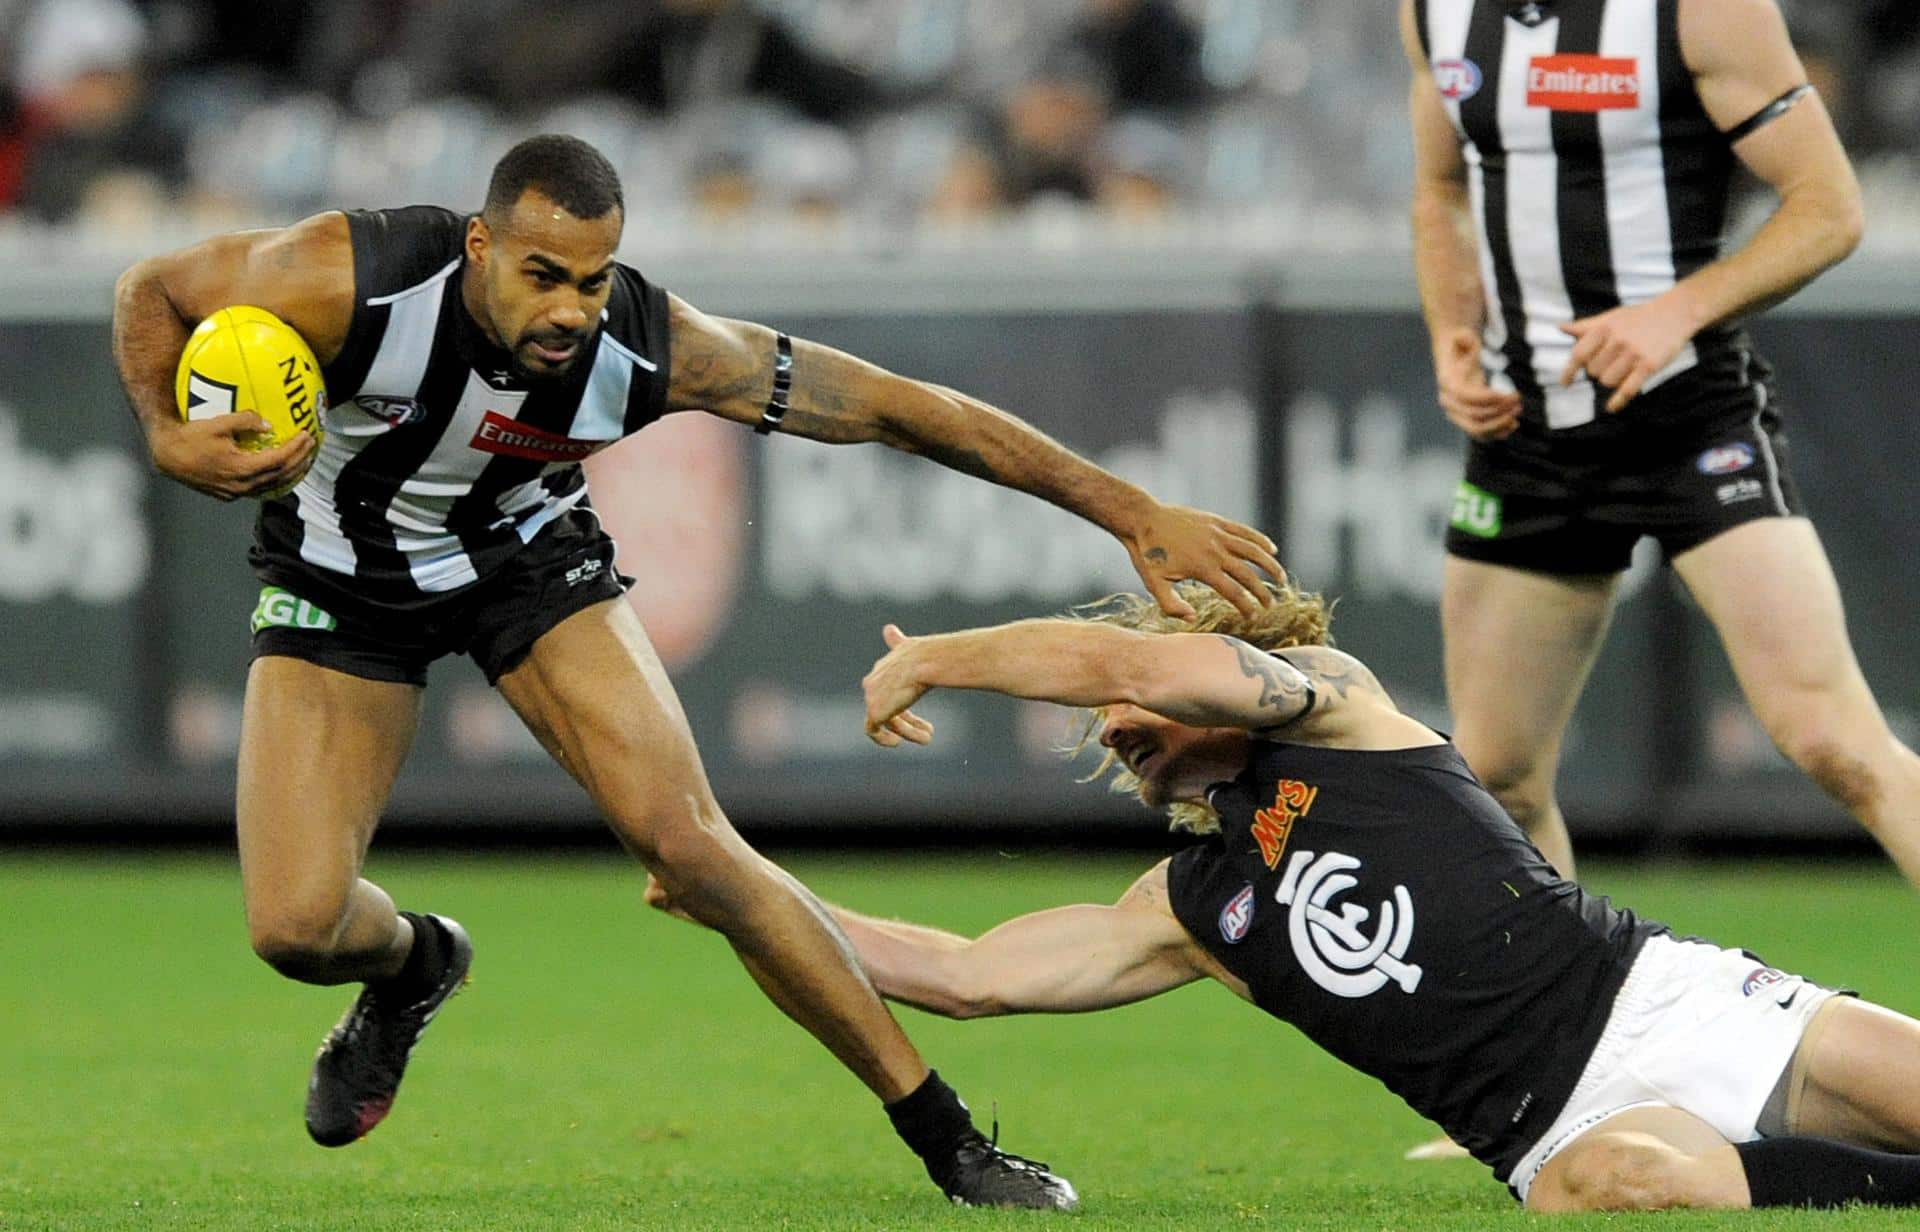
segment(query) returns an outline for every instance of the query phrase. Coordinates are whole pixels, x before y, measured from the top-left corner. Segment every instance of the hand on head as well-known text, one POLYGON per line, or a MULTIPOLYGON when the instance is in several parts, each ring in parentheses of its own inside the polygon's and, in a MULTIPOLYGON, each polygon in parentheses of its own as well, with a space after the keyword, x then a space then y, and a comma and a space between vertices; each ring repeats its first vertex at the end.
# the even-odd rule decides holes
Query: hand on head
POLYGON ((1274 554, 1277 549, 1269 537, 1252 528, 1198 509, 1156 504, 1132 533, 1120 536, 1147 591, 1167 615, 1185 619, 1195 615, 1191 606, 1178 595, 1174 582, 1189 579, 1205 583, 1250 618, 1275 600, 1260 576, 1262 570, 1276 582, 1285 582, 1286 574, 1274 554))

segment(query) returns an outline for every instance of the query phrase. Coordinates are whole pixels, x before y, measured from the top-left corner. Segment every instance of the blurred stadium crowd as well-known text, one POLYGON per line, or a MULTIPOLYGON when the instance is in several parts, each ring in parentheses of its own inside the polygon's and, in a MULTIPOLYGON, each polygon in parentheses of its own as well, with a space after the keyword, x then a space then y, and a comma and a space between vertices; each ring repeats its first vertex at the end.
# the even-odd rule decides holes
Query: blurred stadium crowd
MULTIPOLYGON (((491 159, 512 140, 538 130, 570 130, 599 145, 619 167, 650 246, 746 221, 801 227, 868 246, 990 231, 1083 227, 1288 242, 1287 220, 1341 221, 1364 244, 1402 235, 1411 161, 1393 0, 564 0, 0 0, 0 217, 17 229, 46 224, 98 225, 129 239, 164 222, 200 229, 287 219, 324 206, 479 202, 491 159)), ((1861 167, 1876 225, 1920 231, 1920 7, 1911 0, 1784 0, 1801 48, 1861 167)))

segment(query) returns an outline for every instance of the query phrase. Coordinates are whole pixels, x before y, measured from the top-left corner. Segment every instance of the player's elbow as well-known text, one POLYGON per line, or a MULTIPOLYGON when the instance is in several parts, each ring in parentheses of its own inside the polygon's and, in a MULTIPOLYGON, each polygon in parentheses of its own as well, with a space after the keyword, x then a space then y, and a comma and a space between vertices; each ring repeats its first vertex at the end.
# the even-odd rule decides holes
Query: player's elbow
POLYGON ((1830 213, 1829 235, 1834 254, 1832 259, 1836 263, 1855 252, 1864 238, 1866 223, 1864 209, 1859 194, 1855 192, 1838 201, 1830 213))
POLYGON ((958 1020, 967 1020, 1000 1016, 1010 1011, 993 972, 969 961, 965 950, 955 953, 947 963, 936 1003, 926 1007, 943 1016, 958 1020))

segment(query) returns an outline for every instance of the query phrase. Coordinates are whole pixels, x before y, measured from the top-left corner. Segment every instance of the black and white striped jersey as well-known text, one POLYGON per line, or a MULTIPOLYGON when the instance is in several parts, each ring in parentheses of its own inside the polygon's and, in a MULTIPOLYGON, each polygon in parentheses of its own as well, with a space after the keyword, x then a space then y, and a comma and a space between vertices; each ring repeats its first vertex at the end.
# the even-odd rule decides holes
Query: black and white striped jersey
POLYGON ((505 351, 488 340, 461 301, 465 216, 437 207, 416 207, 348 213, 356 280, 354 314, 345 346, 324 371, 330 401, 320 455, 292 494, 262 505, 253 563, 263 579, 297 590, 315 574, 358 598, 391 607, 414 608, 486 578, 550 522, 586 500, 580 461, 662 415, 668 381, 668 313, 665 293, 625 265, 617 265, 600 328, 566 376, 551 382, 519 380, 505 351))
MULTIPOLYGON (((1679 49, 1676 0, 1546 0, 1522 6, 1499 0, 1414 0, 1418 30, 1445 108, 1463 140, 1487 306, 1482 357, 1494 388, 1521 394, 1526 415, 1556 430, 1591 422, 1607 396, 1584 378, 1564 390, 1558 382, 1573 345, 1561 325, 1617 306, 1648 301, 1720 255, 1735 161, 1728 142, 1705 113, 1679 49)), ((1721 325, 1704 331, 1645 387, 1650 390, 1681 372, 1734 359, 1746 344, 1738 328, 1721 325)))

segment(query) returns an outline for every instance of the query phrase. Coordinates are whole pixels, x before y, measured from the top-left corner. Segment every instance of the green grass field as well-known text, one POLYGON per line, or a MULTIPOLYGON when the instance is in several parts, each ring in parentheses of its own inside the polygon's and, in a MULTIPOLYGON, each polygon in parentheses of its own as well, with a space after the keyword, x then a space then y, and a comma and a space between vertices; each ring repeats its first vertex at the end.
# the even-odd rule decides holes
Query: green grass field
MULTIPOLYGON (((1031 1228, 1042 1216, 947 1208, 861 1088, 758 995, 718 939, 644 910, 637 874, 616 857, 376 857, 371 871, 406 905, 456 915, 476 937, 475 982, 432 1028, 393 1116, 368 1140, 339 1152, 311 1146, 299 1120, 308 1059, 350 993, 284 983, 246 951, 233 863, 215 856, 0 857, 0 1229, 1031 1228)), ((1294 1033, 1208 986, 1090 1017, 953 1023, 902 1010, 909 1032, 987 1121, 997 1100, 1007 1147, 1052 1161, 1084 1194, 1074 1228, 1474 1229, 1535 1223, 1473 1162, 1405 1164, 1399 1154, 1430 1131, 1375 1084, 1318 1055, 1294 1033)), ((1647 912, 1908 1011, 1920 1010, 1920 972, 1912 958, 1920 901, 1879 866, 1617 866, 1589 870, 1589 881, 1647 912)), ((1115 896, 1149 858, 974 855, 840 858, 814 853, 790 863, 819 892, 859 907, 973 931, 1024 909, 1115 896)), ((1907 1214, 1856 1210, 1839 1213, 1608 1218, 1608 1226, 1911 1228, 1907 1214)))

